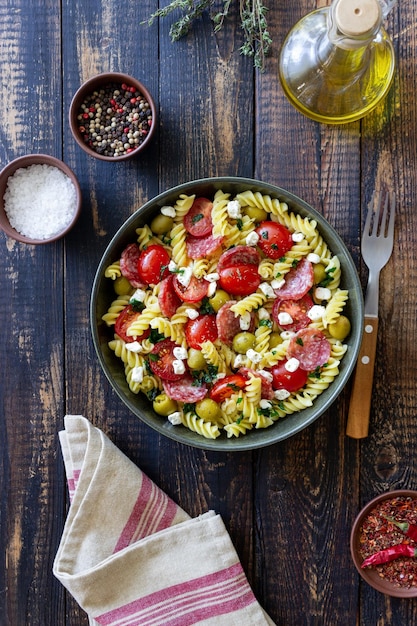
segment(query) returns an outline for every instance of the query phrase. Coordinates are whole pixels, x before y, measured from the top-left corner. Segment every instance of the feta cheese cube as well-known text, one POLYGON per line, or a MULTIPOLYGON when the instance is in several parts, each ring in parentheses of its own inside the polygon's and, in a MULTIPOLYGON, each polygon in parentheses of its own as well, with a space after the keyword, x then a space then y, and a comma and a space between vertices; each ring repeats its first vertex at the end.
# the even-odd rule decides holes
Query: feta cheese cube
POLYGON ((188 358, 188 354, 186 348, 180 346, 176 346, 173 350, 173 355, 174 355, 176 359, 183 360, 188 358))
POLYGON ((288 325, 293 323, 293 319, 289 313, 287 312, 280 312, 278 315, 278 323, 281 327, 282 326, 288 325))
POLYGON ((314 264, 315 264, 319 263, 321 259, 319 255, 315 253, 309 253, 306 258, 307 258, 307 260, 314 264))
POLYGON ((185 311, 186 316, 190 319, 192 320, 196 319, 199 315, 199 312, 196 310, 192 308, 186 308, 185 311))
POLYGON ((318 300, 322 301, 326 301, 330 300, 331 296, 331 291, 329 288, 323 287, 317 287, 314 292, 315 298, 318 300))
POLYGON ((248 358, 254 363, 259 363, 262 359, 262 355, 258 352, 252 349, 248 349, 246 353, 247 358, 248 358))
POLYGON ((168 420, 171 424, 175 425, 179 425, 182 423, 181 416, 181 412, 180 414, 179 410, 168 415, 168 420))
POLYGON ((313 321, 317 321, 321 319, 322 319, 325 314, 325 307, 321 305, 313 305, 315 306, 311 307, 307 313, 307 316, 313 321))
POLYGON ((273 290, 277 289, 277 290, 283 287, 285 283, 285 279, 273 279, 271 282, 271 286, 273 290))
POLYGON ((251 246, 256 246, 259 240, 259 235, 254 231, 250 232, 245 239, 246 245, 251 246))
POLYGON ((274 390, 274 397, 278 400, 284 400, 290 396, 290 392, 284 389, 274 390))
POLYGON ((129 301, 131 303, 136 301, 137 302, 144 302, 146 296, 146 292, 145 291, 141 289, 137 289, 132 295, 129 301))
POLYGON ((270 298, 275 298, 275 293, 272 287, 269 283, 265 282, 259 285, 259 288, 262 292, 266 296, 270 298))
POLYGON ((134 353, 138 353, 142 352, 143 349, 141 344, 137 341, 132 341, 134 342, 126 343, 125 346, 126 350, 127 350, 134 353))
POLYGON ((242 217, 241 211, 241 207, 240 203, 236 200, 232 200, 234 201, 229 201, 226 208, 228 214, 231 219, 238 219, 242 217))
POLYGON ((143 367, 141 366, 137 366, 132 369, 131 376, 131 381, 139 383, 143 382, 143 367))
POLYGON ((175 218, 176 214, 174 207, 170 206, 163 206, 161 209, 161 214, 168 217, 175 218))
POLYGON ((174 359, 172 363, 174 372, 176 374, 181 374, 185 373, 185 365, 183 361, 178 359, 174 359))
POLYGON ((291 373, 291 372, 295 372, 299 367, 299 360, 294 357, 292 357, 286 362, 284 366, 287 371, 291 373))
POLYGON ((186 267, 182 268, 181 267, 177 275, 177 278, 181 285, 185 286, 183 287, 188 287, 190 283, 192 275, 192 269, 191 265, 186 267))
POLYGON ((245 331, 249 329, 251 324, 251 316, 249 312, 245 312, 239 319, 239 324, 242 331, 245 331))

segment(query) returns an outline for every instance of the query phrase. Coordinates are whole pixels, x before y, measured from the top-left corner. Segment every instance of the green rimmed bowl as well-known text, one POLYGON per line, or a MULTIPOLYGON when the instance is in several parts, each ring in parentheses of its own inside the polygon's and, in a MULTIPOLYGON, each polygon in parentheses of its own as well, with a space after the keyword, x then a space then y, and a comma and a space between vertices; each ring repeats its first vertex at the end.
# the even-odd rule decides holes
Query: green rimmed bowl
POLYGON ((364 309, 361 285, 356 268, 347 248, 335 230, 317 211, 295 195, 279 187, 252 179, 237 177, 219 177, 197 180, 181 184, 160 194, 147 202, 126 220, 109 243, 99 264, 93 283, 90 306, 90 320, 92 336, 99 362, 110 384, 127 407, 146 424, 161 434, 181 443, 207 450, 224 451, 242 451, 261 448, 287 439, 310 425, 332 405, 345 386, 355 365, 362 338, 364 309), (314 401, 313 406, 279 420, 269 428, 253 430, 241 437, 228 439, 225 434, 213 440, 204 438, 182 426, 174 426, 165 418, 157 415, 153 410, 151 402, 142 394, 131 393, 124 375, 124 369, 119 358, 107 346, 113 334, 102 320, 110 304, 115 298, 112 281, 104 276, 106 268, 120 257, 122 250, 130 243, 136 241, 135 229, 149 223, 164 205, 173 204, 180 194, 203 196, 211 198, 220 189, 233 195, 248 190, 278 198, 289 205, 289 209, 303 217, 314 219, 323 238, 333 253, 339 257, 342 274, 342 287, 349 290, 349 299, 345 310, 353 328, 346 342, 349 347, 340 364, 340 373, 326 390, 314 401))

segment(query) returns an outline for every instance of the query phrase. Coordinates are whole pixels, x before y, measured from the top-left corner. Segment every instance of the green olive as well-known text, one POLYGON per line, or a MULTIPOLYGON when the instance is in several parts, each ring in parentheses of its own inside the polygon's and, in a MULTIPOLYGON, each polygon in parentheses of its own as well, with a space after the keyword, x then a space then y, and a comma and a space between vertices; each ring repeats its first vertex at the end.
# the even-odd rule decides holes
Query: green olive
POLYGON ((318 285, 319 284, 327 277, 324 264, 318 263, 313 265, 314 280, 314 284, 318 285))
POLYGON ((191 370, 201 370, 205 368, 207 364, 201 351, 197 349, 193 348, 189 348, 188 353, 187 364, 191 370))
POLYGON ((255 335, 252 333, 245 331, 246 332, 241 332, 235 335, 233 339, 233 350, 239 354, 245 354, 249 349, 253 348, 255 341, 255 335))
POLYGON ((283 343, 283 340, 280 333, 278 332, 272 332, 269 339, 269 346, 270 350, 277 347, 278 346, 283 343))
POLYGON ((268 219, 268 214, 266 210, 256 207, 252 207, 248 206, 243 208, 243 212, 250 218, 254 220, 256 222, 260 222, 264 221, 268 219))
POLYGON ((152 221, 150 226, 153 233, 157 235, 161 235, 165 234, 170 231, 173 225, 173 218, 166 216, 162 214, 158 214, 152 221))
POLYGON ((221 307, 230 300, 230 297, 228 293, 221 289, 217 289, 215 293, 209 300, 210 305, 211 305, 215 312, 218 312, 221 307))
POLYGON ((156 413, 163 416, 167 416, 176 411, 177 411, 177 403, 166 395, 164 392, 156 396, 153 402, 153 407, 156 413))
POLYGON ((351 324, 349 320, 346 316, 340 315, 333 323, 329 324, 328 329, 331 336, 336 339, 342 341, 349 335, 351 328, 351 324))
POLYGON ((121 277, 116 278, 114 282, 114 290, 117 295, 128 295, 132 290, 132 286, 128 280, 128 279, 123 276, 119 276, 121 277))
POLYGON ((201 418, 208 421, 214 420, 220 416, 220 408, 218 404, 213 400, 209 398, 204 398, 204 399, 196 403, 195 410, 197 415, 201 418))

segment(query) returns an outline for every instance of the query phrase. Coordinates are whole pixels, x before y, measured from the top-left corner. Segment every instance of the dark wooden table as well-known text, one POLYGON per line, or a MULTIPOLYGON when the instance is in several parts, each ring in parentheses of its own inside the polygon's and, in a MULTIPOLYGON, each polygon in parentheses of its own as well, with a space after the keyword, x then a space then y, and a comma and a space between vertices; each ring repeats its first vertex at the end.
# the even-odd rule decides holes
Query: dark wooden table
POLYGON ((0 626, 80 626, 88 623, 85 615, 50 572, 69 504, 57 434, 66 413, 81 413, 106 432, 115 443, 193 517, 212 507, 222 515, 256 596, 279 626, 325 625, 408 626, 417 623, 417 600, 389 599, 361 582, 349 555, 350 527, 361 506, 374 495, 398 487, 416 488, 417 384, 416 298, 417 82, 416 1, 402 0, 390 15, 388 25, 399 61, 394 84, 386 102, 364 120, 339 127, 323 126, 300 115, 285 99, 277 77, 278 53, 285 34, 300 17, 327 2, 266 2, 273 50, 263 74, 253 70, 251 60, 238 54, 242 39, 236 1, 231 18, 217 35, 206 13, 187 38, 173 44, 169 40, 169 17, 150 27, 141 24, 159 4, 152 0, 17 0, 0 2, 0 165, 26 153, 47 153, 63 159, 78 175, 84 198, 81 219, 67 238, 57 243, 37 247, 20 244, 0 234, 0 348, 1 544, 0 626), (360 261, 360 236, 364 211, 374 188, 384 181, 396 192, 399 207, 393 257, 381 275, 381 315, 369 438, 359 441, 345 437, 349 390, 349 384, 332 408, 307 429, 286 441, 260 451, 231 454, 200 451, 162 438, 131 415, 109 386, 99 366, 92 344, 88 315, 91 285, 100 257, 117 228, 145 201, 180 182, 216 175, 241 175, 274 183, 302 197, 324 215, 343 237, 360 271, 365 287, 366 269, 360 261), (86 156, 72 139, 67 121, 70 100, 81 82, 99 72, 115 70, 134 74, 156 97, 159 114, 157 138, 141 158, 113 165, 86 156))

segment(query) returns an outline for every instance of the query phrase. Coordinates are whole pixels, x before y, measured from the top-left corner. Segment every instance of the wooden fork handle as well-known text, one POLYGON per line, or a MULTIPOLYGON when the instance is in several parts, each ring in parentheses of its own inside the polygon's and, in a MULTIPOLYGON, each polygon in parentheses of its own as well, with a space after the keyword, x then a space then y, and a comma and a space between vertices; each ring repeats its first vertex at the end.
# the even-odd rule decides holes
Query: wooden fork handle
POLYGON ((368 436, 370 409, 372 393, 377 340, 378 318, 365 316, 364 332, 355 371, 350 401, 346 432, 349 437, 360 439, 368 436))

